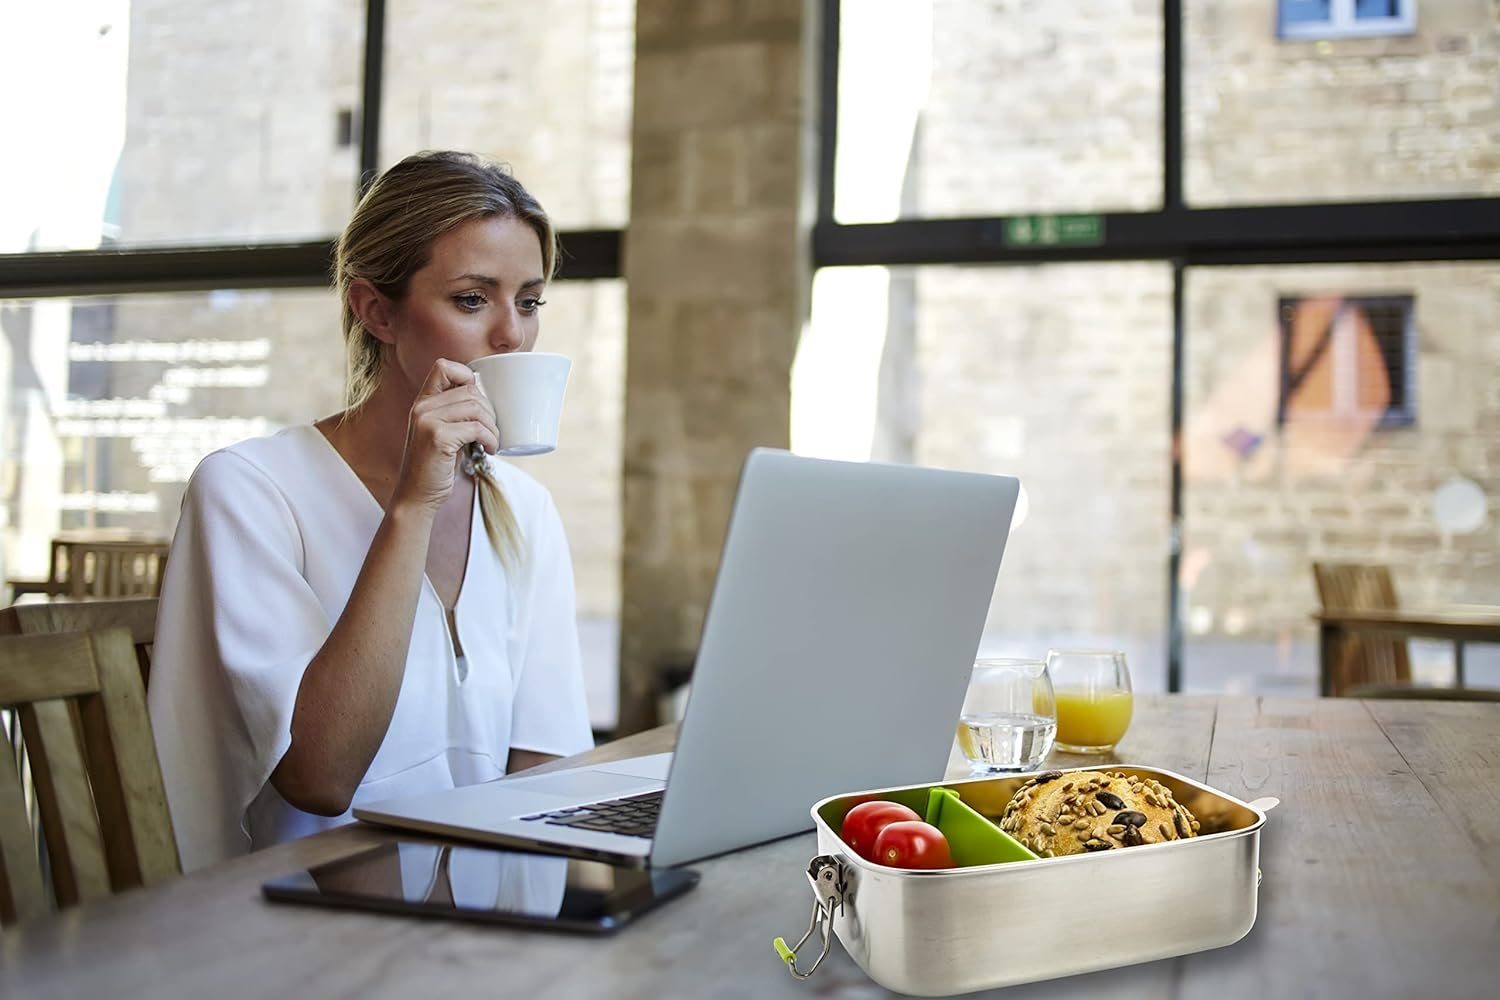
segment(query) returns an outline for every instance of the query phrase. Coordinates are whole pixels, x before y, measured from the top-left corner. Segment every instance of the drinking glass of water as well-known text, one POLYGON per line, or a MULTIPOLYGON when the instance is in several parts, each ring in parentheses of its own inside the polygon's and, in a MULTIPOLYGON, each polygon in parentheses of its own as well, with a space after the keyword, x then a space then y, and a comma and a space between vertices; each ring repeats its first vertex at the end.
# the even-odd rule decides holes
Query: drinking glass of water
POLYGON ((1043 761, 1053 745, 1057 721, 1053 686, 1044 661, 1024 659, 981 658, 976 661, 957 730, 958 744, 976 774, 1033 770, 1043 761))

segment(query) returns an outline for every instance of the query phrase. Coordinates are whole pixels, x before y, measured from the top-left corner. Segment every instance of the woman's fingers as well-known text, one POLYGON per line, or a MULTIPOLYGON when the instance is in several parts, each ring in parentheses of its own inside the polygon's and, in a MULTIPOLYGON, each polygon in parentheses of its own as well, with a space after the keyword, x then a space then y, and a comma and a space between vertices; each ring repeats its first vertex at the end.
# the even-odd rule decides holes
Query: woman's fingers
POLYGON ((438 358, 430 370, 419 393, 419 398, 435 395, 456 386, 467 385, 476 385, 475 374, 467 366, 445 358, 438 358))
POLYGON ((490 443, 498 441, 498 428, 495 423, 493 412, 487 402, 457 391, 450 391, 432 399, 422 412, 414 415, 414 419, 419 425, 425 422, 432 422, 434 426, 450 424, 477 423, 487 433, 481 443, 486 445, 486 451, 494 451, 499 445, 490 443))
POLYGON ((411 409, 406 448, 397 489, 401 495, 415 498, 434 507, 446 499, 453 487, 456 456, 467 445, 476 441, 487 453, 499 450, 499 437, 492 409, 480 392, 473 372, 464 365, 440 358, 432 367, 411 409))
POLYGON ((492 454, 499 450, 499 440, 492 428, 477 420, 444 423, 442 433, 454 453, 472 442, 477 442, 488 453, 492 454))

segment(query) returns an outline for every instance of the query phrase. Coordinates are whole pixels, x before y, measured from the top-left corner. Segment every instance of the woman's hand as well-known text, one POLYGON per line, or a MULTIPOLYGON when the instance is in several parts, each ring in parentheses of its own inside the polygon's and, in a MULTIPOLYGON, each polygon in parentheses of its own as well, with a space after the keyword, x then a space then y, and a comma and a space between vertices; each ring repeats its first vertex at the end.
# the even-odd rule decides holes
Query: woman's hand
POLYGON ((447 359, 438 359, 429 373, 411 409, 403 459, 393 498, 393 505, 417 504, 434 510, 446 500, 454 487, 458 457, 466 445, 477 441, 489 454, 499 450, 499 435, 491 406, 482 394, 473 371, 466 366, 447 359))

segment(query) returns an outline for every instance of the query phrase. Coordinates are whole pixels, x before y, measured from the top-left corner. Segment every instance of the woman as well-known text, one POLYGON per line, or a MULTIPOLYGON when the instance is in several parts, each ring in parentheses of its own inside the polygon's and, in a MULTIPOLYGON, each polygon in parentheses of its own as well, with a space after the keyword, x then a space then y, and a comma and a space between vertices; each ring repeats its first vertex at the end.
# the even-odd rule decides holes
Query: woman
POLYGON ((343 822, 352 804, 487 780, 591 745, 578 652, 570 558, 558 514, 544 487, 498 459, 468 462, 465 447, 499 448, 495 422, 466 363, 484 355, 532 349, 556 255, 554 233, 542 208, 505 170, 469 154, 415 154, 388 170, 363 197, 338 244, 335 268, 347 354, 346 409, 335 416, 221 450, 203 460, 189 483, 163 586, 148 701, 184 869, 343 822))

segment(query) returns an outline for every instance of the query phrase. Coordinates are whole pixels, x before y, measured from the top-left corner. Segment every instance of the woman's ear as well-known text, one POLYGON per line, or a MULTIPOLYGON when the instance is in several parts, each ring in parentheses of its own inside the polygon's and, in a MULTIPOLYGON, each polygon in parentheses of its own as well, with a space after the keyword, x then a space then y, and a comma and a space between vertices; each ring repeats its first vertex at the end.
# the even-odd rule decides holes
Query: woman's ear
POLYGON ((391 299, 376 288, 366 279, 356 279, 349 284, 348 295, 350 306, 362 327, 379 341, 386 344, 393 344, 395 339, 394 327, 395 307, 391 299))

